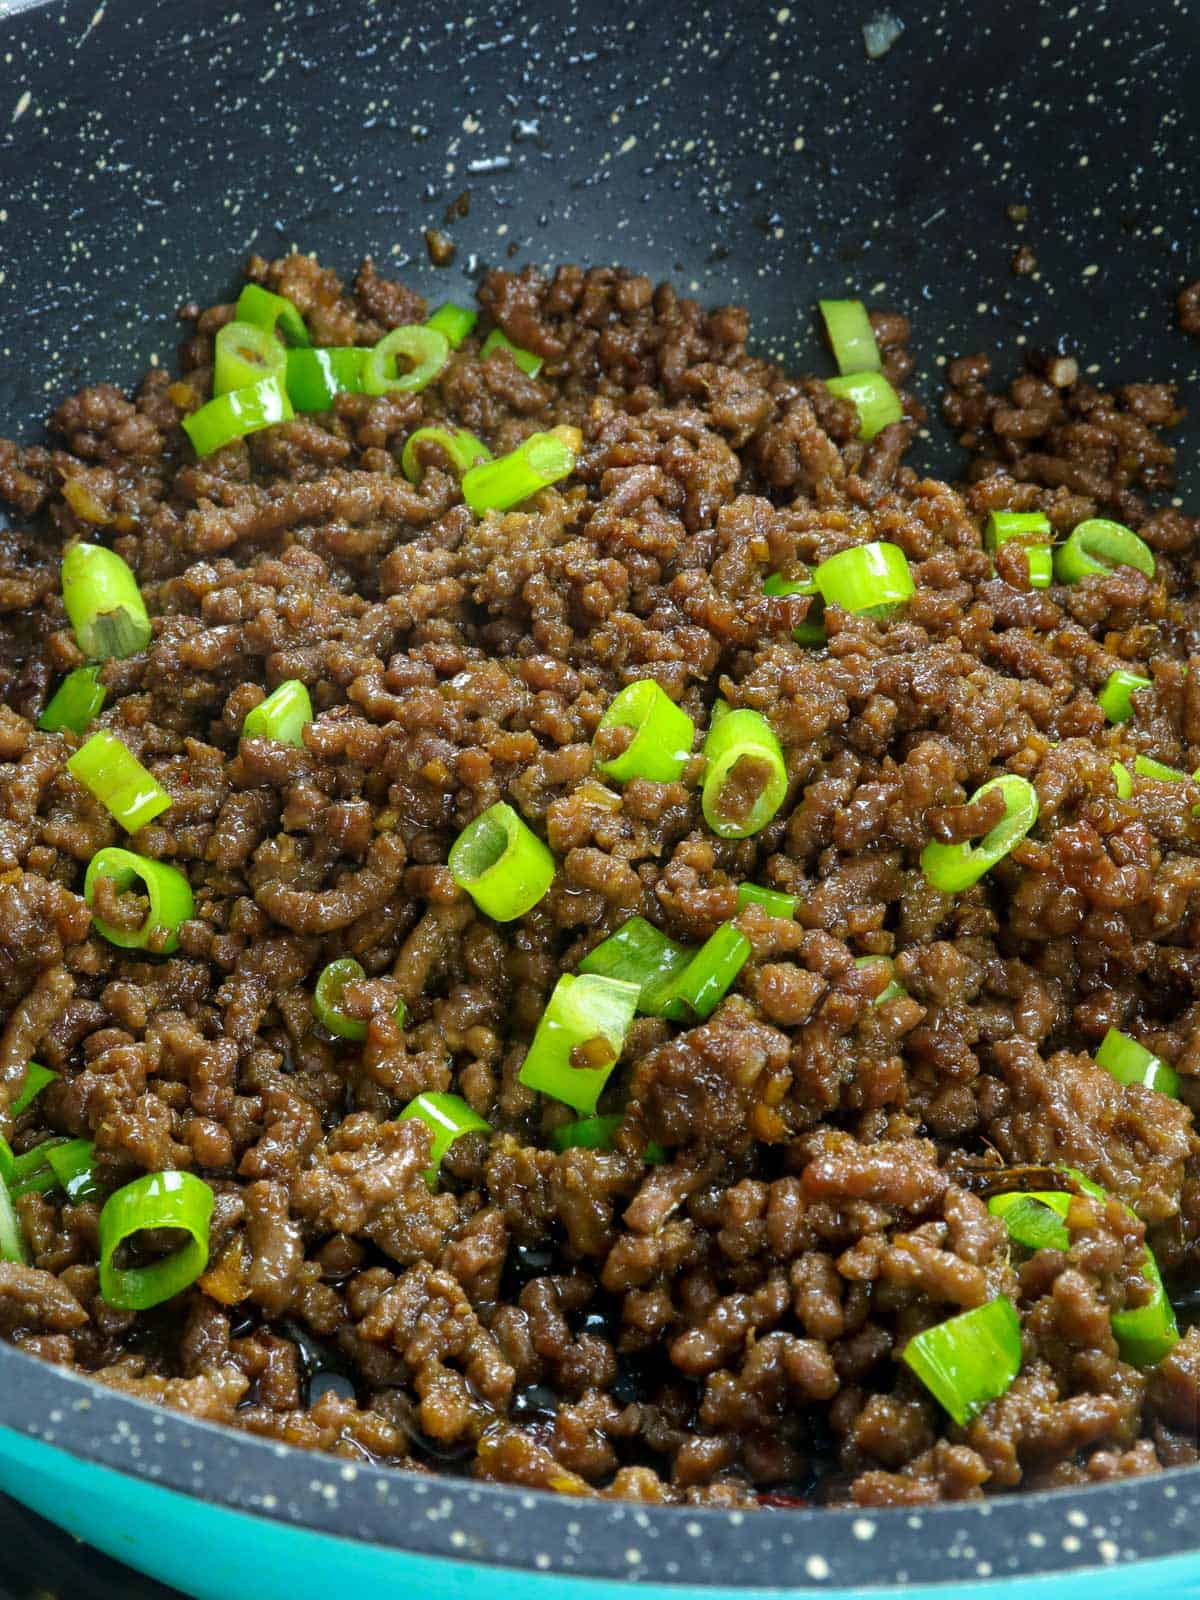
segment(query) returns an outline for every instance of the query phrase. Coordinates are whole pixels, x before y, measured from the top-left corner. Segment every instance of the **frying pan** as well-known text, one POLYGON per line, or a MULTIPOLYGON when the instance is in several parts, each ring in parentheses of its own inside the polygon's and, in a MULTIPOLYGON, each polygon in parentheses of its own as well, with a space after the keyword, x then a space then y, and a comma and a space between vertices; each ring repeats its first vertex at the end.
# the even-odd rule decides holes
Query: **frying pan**
MULTIPOLYGON (((152 360, 171 361, 178 303, 227 296, 246 253, 309 249, 346 271, 365 253, 439 299, 451 297, 487 262, 623 261, 709 302, 747 302, 760 350, 823 371, 809 311, 818 293, 849 289, 914 317, 921 389, 933 401, 944 359, 983 347, 1015 371, 1022 345, 1065 348, 1117 379, 1181 376, 1197 401, 1197 354, 1172 327, 1171 299, 1200 269, 1194 253, 1200 137, 1189 103, 1200 69, 1200 19, 1184 0, 989 1, 887 0, 905 31, 883 60, 867 60, 861 28, 880 0, 793 0, 696 6, 366 0, 65 0, 0 3, 0 432, 33 438, 54 396, 102 378, 130 385, 152 360), (421 235, 466 188, 471 212, 453 224, 454 265, 433 269, 421 235), (1033 247, 1038 273, 1014 277, 1010 257, 1019 243, 1033 247)), ((116 1557, 205 1600, 424 1592, 457 1599, 499 1584, 507 1596, 620 1600, 632 1585, 651 1595, 886 1594, 1073 1600, 1200 1594, 1200 1467, 1076 1491, 902 1511, 688 1511, 552 1497, 300 1453, 143 1406, 0 1345, 0 1488, 116 1557)), ((1200 505, 1200 437, 1183 428, 1181 494, 1200 505)), ((954 470, 955 448, 933 428, 920 457, 931 469, 954 470)))

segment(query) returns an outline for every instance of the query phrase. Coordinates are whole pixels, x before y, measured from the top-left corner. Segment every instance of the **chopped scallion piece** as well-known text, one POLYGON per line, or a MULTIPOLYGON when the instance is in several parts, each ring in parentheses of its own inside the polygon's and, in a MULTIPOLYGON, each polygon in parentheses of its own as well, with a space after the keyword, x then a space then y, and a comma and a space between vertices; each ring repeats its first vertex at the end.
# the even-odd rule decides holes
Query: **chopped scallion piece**
POLYGON ((1039 512, 992 511, 985 528, 984 539, 986 548, 994 553, 1002 543, 1015 539, 1026 545, 1050 544, 1053 540, 1053 529, 1048 517, 1039 512))
POLYGON ((1179 1098, 1180 1078, 1174 1069, 1133 1038, 1114 1028, 1109 1028, 1095 1055, 1095 1062, 1122 1084, 1140 1084, 1174 1098, 1179 1098))
POLYGON ((820 563, 814 573, 814 581, 826 604, 835 604, 847 611, 881 620, 888 618, 915 593, 915 586, 905 553, 895 544, 878 541, 846 549, 820 563))
POLYGON ((205 457, 233 441, 294 417, 294 411, 282 376, 274 375, 258 382, 217 396, 182 419, 182 425, 199 457, 205 457))
POLYGON ((500 329, 496 328, 488 335, 481 349, 480 358, 485 359, 496 350, 504 350, 510 358, 523 372, 532 377, 537 377, 543 365, 543 358, 512 343, 500 329))
POLYGON ((171 800, 167 792, 116 736, 107 730, 101 730, 92 736, 66 763, 71 775, 105 806, 117 822, 129 833, 135 833, 170 807, 171 800))
POLYGON ((891 957, 880 955, 869 955, 855 959, 855 966, 861 969, 884 962, 889 975, 889 982, 875 999, 874 1004, 879 1006, 896 999, 906 997, 908 992, 902 983, 895 976, 895 967, 891 957))
POLYGON ((928 1329, 911 1339, 902 1353, 903 1360, 959 1426, 965 1426, 987 1404, 1005 1393, 1019 1372, 1022 1358, 1020 1317, 1011 1301, 1002 1295, 984 1305, 968 1310, 928 1329))
POLYGON ((72 545, 63 556, 61 575, 63 603, 80 648, 89 661, 103 661, 112 657, 125 658, 145 649, 150 641, 152 630, 146 607, 132 571, 116 552, 102 546, 80 543, 72 545))
POLYGON ((435 1187, 442 1161, 452 1144, 462 1135, 473 1132, 491 1132, 491 1125, 470 1107, 466 1101, 456 1094, 439 1091, 427 1091, 414 1098, 400 1115, 400 1120, 417 1119, 425 1123, 432 1133, 430 1166, 424 1175, 430 1187, 435 1187))
POLYGON ((579 972, 612 978, 637 985, 639 989, 638 1010, 648 1015, 661 1015, 671 983, 690 963, 693 952, 670 938, 641 916, 633 916, 579 962, 579 972))
POLYGON ((1175 1312, 1167 1295, 1156 1259, 1147 1245, 1142 1270, 1152 1289, 1151 1298, 1143 1305, 1112 1314, 1111 1325, 1122 1359, 1139 1368, 1156 1366, 1170 1351, 1180 1338, 1175 1312))
POLYGON ((313 712, 308 689, 299 679, 289 679, 280 684, 273 692, 246 714, 243 722, 242 738, 262 738, 303 748, 302 729, 313 721, 313 712))
POLYGON ((520 1082, 529 1089, 546 1093, 585 1114, 594 1114, 598 1098, 624 1047, 626 1033, 636 1011, 640 991, 636 984, 592 974, 577 975, 562 975, 550 997, 518 1075, 520 1082))
POLYGON ((11 1106, 11 1112, 14 1117, 22 1114, 49 1083, 57 1079, 60 1074, 34 1061, 30 1061, 27 1065, 26 1076, 20 1093, 14 1100, 11 1106))
POLYGON ((67 729, 81 735, 103 707, 107 691, 98 681, 99 666, 89 666, 75 669, 66 676, 38 719, 37 727, 42 731, 55 732, 67 729))
POLYGON ((286 384, 289 397, 295 410, 302 413, 317 413, 331 411, 338 393, 362 393, 362 375, 369 350, 357 347, 302 347, 287 351, 286 359, 286 384))
POLYGON ((97 1197, 99 1190, 94 1171, 94 1147, 91 1141, 81 1138, 54 1145, 48 1150, 46 1158, 59 1186, 65 1191, 67 1198, 72 1204, 97 1197))
POLYGON ((271 376, 285 377, 288 369, 288 354, 282 343, 269 331, 253 323, 234 321, 220 328, 215 339, 212 393, 216 396, 251 385, 271 376))
POLYGON ((1128 769, 1122 762, 1115 760, 1110 764, 1118 797, 1123 800, 1131 798, 1133 790, 1132 777, 1128 769))
POLYGON ((774 730, 761 714, 751 709, 733 710, 719 700, 714 706, 703 752, 707 762, 702 791, 702 812, 709 827, 722 838, 742 838, 757 833, 772 820, 786 796, 788 781, 782 749, 774 730))
POLYGON ((51 1150, 68 1142, 64 1138, 56 1137, 44 1141, 6 1163, 5 1181, 13 1200, 26 1193, 46 1193, 58 1186, 58 1180, 49 1161, 51 1150))
POLYGON ((1102 518, 1093 518, 1078 524, 1066 541, 1055 553, 1055 570, 1060 582, 1070 584, 1090 576, 1107 577, 1120 566, 1130 566, 1150 577, 1154 576, 1156 568, 1153 552, 1143 539, 1122 524, 1102 518))
POLYGON ((818 592, 814 578, 786 580, 779 574, 772 574, 763 582, 763 593, 769 596, 811 595, 812 599, 804 621, 791 630, 794 642, 807 648, 821 648, 828 642, 823 619, 824 615, 824 600, 818 592))
POLYGON ((737 908, 739 912, 752 904, 760 906, 771 916, 786 920, 794 920, 800 902, 798 897, 747 882, 738 885, 737 900, 737 908))
POLYGON ((1048 545, 1028 546, 1025 551, 1031 588, 1038 589, 1050 588, 1053 580, 1053 549, 1048 545))
POLYGON ((1010 1236, 1016 1243, 1031 1250, 1049 1248, 1064 1251, 1070 1247, 1070 1236, 1063 1220, 1067 1216, 1072 1196, 1066 1192, 1047 1191, 1035 1193, 1013 1192, 993 1196, 988 1202, 988 1212, 1004 1220, 1010 1236))
POLYGON ((1132 695, 1139 690, 1150 686, 1152 680, 1118 667, 1111 673, 1098 697, 1099 702, 1108 720, 1113 723, 1118 724, 1128 721, 1133 715, 1132 695))
POLYGON ((437 377, 449 359, 450 345, 444 334, 425 325, 407 325, 391 330, 368 352, 362 374, 363 391, 374 396, 391 392, 419 392, 437 377), (408 370, 401 370, 397 363, 397 357, 409 363, 408 370))
POLYGON ((28 1257, 23 1231, 15 1210, 6 1182, 0 1180, 0 1259, 19 1264, 26 1264, 28 1257))
POLYGON ((607 777, 621 783, 640 778, 658 782, 673 782, 679 779, 691 755, 694 732, 693 720, 675 704, 654 679, 642 679, 628 685, 616 695, 601 719, 599 730, 617 727, 631 729, 634 734, 622 752, 613 758, 596 762, 599 770, 607 777))
POLYGON ((853 375, 881 371, 881 359, 876 339, 865 305, 859 300, 821 299, 818 303, 825 325, 830 344, 841 375, 853 375))
POLYGON ((973 805, 985 794, 998 789, 1005 799, 1005 812, 975 846, 964 841, 950 845, 934 840, 925 845, 920 858, 922 870, 931 886, 946 894, 958 893, 970 887, 1009 853, 1034 825, 1038 814, 1037 792, 1028 781, 1016 774, 1006 774, 982 785, 971 797, 969 804, 973 805))
POLYGON ((409 480, 415 482, 422 476, 422 465, 417 448, 424 444, 435 445, 442 451, 460 478, 473 467, 493 459, 491 452, 485 444, 466 429, 442 425, 421 427, 411 434, 405 444, 401 460, 402 469, 409 480))
POLYGON ((310 339, 303 317, 293 302, 254 283, 248 283, 241 291, 235 309, 236 320, 251 323, 273 334, 279 329, 293 345, 309 346, 310 339))
POLYGON ((209 1251, 209 1228, 214 1202, 213 1190, 206 1183, 186 1171, 169 1171, 146 1174, 113 1193, 104 1205, 99 1218, 99 1276, 101 1297, 113 1308, 125 1310, 146 1310, 171 1298, 193 1283, 206 1269, 209 1251), (191 1235, 187 1242, 173 1253, 145 1266, 118 1268, 115 1259, 118 1248, 140 1232, 172 1228, 191 1235))
POLYGON ((478 319, 478 312, 453 303, 446 303, 437 308, 429 317, 425 325, 442 334, 447 340, 452 348, 457 349, 473 329, 478 319))
POLYGON ((469 470, 462 480, 462 492, 467 505, 479 516, 490 510, 506 511, 532 497, 535 493, 560 481, 574 471, 576 452, 562 437, 553 432, 542 432, 530 436, 517 449, 502 457, 487 461, 469 470))
MULTIPOLYGON (((341 1038, 353 1041, 364 1041, 367 1033, 367 1021, 348 1015, 343 1008, 343 993, 348 984, 364 981, 366 973, 358 961, 348 956, 330 962, 323 968, 316 983, 313 1000, 313 1014, 328 1031, 341 1038)), ((392 1014, 395 1021, 402 1025, 407 1014, 403 1000, 398 1000, 392 1014)))
POLYGON ((859 415, 859 438, 868 443, 886 426, 903 420, 903 410, 898 394, 881 372, 861 372, 825 380, 827 388, 838 397, 853 403, 859 415))
POLYGON ((525 914, 542 899, 550 887, 554 874, 554 859, 548 847, 532 832, 512 807, 502 802, 492 805, 463 830, 451 848, 447 864, 457 885, 467 891, 480 909, 497 921, 511 921, 525 914))
POLYGON ((657 996, 658 1014, 675 1021, 688 1021, 707 1018, 726 994, 751 954, 750 942, 733 923, 725 923, 718 928, 657 996))
POLYGON ((1187 782, 1189 776, 1186 772, 1140 754, 1134 759, 1134 772, 1138 775, 1158 782, 1187 782))
POLYGON ((157 954, 168 954, 179 947, 179 926, 191 917, 194 909, 191 888, 183 873, 166 863, 141 856, 120 847, 105 847, 93 856, 85 875, 84 898, 93 913, 93 925, 102 936, 120 948, 149 950, 157 954), (94 903, 98 884, 102 879, 112 882, 119 895, 134 890, 150 902, 143 921, 136 929, 110 923, 95 914, 94 903))
MULTIPOLYGON (((623 1113, 588 1117, 555 1128, 550 1135, 550 1142, 559 1153, 576 1148, 607 1150, 613 1149, 613 1136, 623 1120, 623 1113)), ((666 1160, 666 1152, 654 1141, 648 1141, 642 1156, 647 1165, 660 1165, 666 1160)))

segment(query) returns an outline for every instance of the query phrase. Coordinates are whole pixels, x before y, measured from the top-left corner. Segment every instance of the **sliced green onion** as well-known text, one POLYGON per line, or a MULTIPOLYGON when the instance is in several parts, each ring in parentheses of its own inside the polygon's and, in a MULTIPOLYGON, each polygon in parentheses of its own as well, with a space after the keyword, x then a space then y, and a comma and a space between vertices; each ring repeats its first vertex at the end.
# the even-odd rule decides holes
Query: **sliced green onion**
POLYGON ((818 303, 825 325, 830 344, 841 375, 855 375, 881 371, 881 359, 875 335, 863 301, 822 299, 818 303))
POLYGON ((72 545, 63 556, 61 576, 63 601, 79 647, 90 661, 102 661, 112 657, 125 658, 145 649, 150 641, 152 630, 146 607, 132 571, 116 552, 102 546, 80 543, 72 545))
POLYGON ((444 334, 427 326, 407 325, 391 330, 368 352, 362 374, 362 387, 366 394, 380 395, 390 392, 419 392, 437 377, 449 359, 450 345, 444 334), (401 372, 397 365, 397 356, 410 363, 409 370, 401 372))
POLYGON ((668 1000, 667 992, 673 981, 691 962, 694 952, 670 938, 641 916, 633 916, 578 963, 580 972, 616 979, 639 987, 638 1010, 648 1015, 662 1015, 668 1000))
POLYGON ((844 550, 822 562, 815 570, 814 580, 826 604, 836 604, 846 611, 883 620, 890 616, 915 593, 915 586, 905 553, 896 545, 886 542, 874 542, 844 550))
POLYGON ((889 974, 889 981, 873 1003, 878 1006, 899 998, 907 997, 908 992, 905 987, 895 976, 894 962, 891 957, 880 955, 869 955, 855 959, 854 965, 860 969, 880 963, 885 963, 889 974))
POLYGON ((141 926, 132 930, 110 924, 93 912, 93 924, 98 932, 115 946, 128 949, 147 949, 158 954, 168 954, 179 947, 178 928, 193 915, 193 896, 187 879, 182 872, 166 863, 150 859, 118 847, 105 847, 93 856, 85 876, 84 897, 89 909, 93 907, 96 883, 101 879, 112 880, 119 893, 126 893, 138 883, 149 902, 149 910, 141 926))
POLYGON ((994 553, 1005 542, 1016 539, 1024 546, 1029 569, 1031 587, 1048 588, 1053 576, 1052 527, 1048 518, 1041 512, 1026 513, 1006 511, 993 511, 989 517, 984 536, 986 547, 994 553))
POLYGON ((94 1144, 87 1139, 74 1139, 54 1146, 47 1151, 47 1161, 60 1187, 64 1190, 69 1201, 73 1204, 96 1197, 99 1191, 94 1169, 94 1144))
POLYGON ((749 941, 733 923, 726 923, 717 928, 694 955, 685 967, 674 976, 658 997, 658 1014, 677 1021, 707 1018, 726 994, 752 952, 749 941))
POLYGON ((1133 716, 1132 693, 1150 686, 1151 680, 1124 669, 1117 668, 1111 673, 1098 697, 1099 702, 1109 722, 1119 724, 1127 721, 1133 716))
POLYGON ((401 460, 402 469, 409 480, 415 482, 421 477, 422 470, 416 447, 423 443, 435 444, 445 453, 456 473, 462 477, 474 466, 493 459, 490 449, 473 434, 462 428, 442 426, 426 426, 416 430, 406 441, 401 460))
POLYGON ((793 920, 800 903, 799 897, 743 881, 738 887, 736 907, 739 912, 752 904, 760 906, 771 916, 786 920, 793 920))
POLYGON ((429 317, 425 325, 444 336, 452 348, 457 349, 473 329, 478 319, 478 313, 474 310, 452 303, 447 303, 438 307, 429 317))
POLYGON ((463 496, 470 509, 480 516, 490 510, 505 511, 523 502, 539 491, 565 478, 575 469, 576 453, 557 434, 544 432, 532 435, 515 450, 500 458, 482 463, 466 473, 462 481, 463 496))
POLYGON ((0 1181, 0 1259, 20 1264, 26 1264, 28 1255, 22 1228, 14 1208, 11 1196, 5 1182, 0 1181))
POLYGON ((4 1178, 13 1200, 26 1193, 46 1193, 58 1186, 58 1179, 48 1159, 52 1150, 67 1143, 66 1138, 56 1137, 44 1141, 6 1163, 8 1169, 4 1178))
POLYGON ((313 721, 313 712, 308 688, 299 679, 289 679, 280 684, 273 692, 246 714, 243 722, 242 738, 263 738, 303 749, 302 729, 313 721))
POLYGON ((537 377, 543 367, 543 359, 535 354, 512 343, 500 329, 496 328, 488 335, 481 349, 480 358, 485 359, 497 349, 505 350, 510 358, 523 372, 532 377, 537 377))
MULTIPOLYGON (((608 1150, 613 1149, 613 1136, 624 1119, 621 1113, 588 1117, 561 1126, 551 1131, 550 1140, 555 1149, 560 1152, 577 1148, 608 1150)), ((666 1151, 654 1141, 648 1141, 642 1156, 647 1165, 659 1165, 666 1161, 666 1151)))
POLYGON ((675 704, 654 679, 642 679, 628 685, 616 695, 601 719, 599 729, 622 727, 634 730, 634 735, 624 751, 612 759, 597 761, 598 769, 607 777, 622 783, 638 778, 659 782, 678 781, 691 755, 695 729, 691 717, 675 704))
POLYGON ((282 343, 269 331, 253 323, 234 321, 218 330, 215 341, 212 393, 216 396, 251 385, 271 376, 284 377, 288 368, 288 354, 282 343))
POLYGON ((1136 533, 1119 523, 1105 519, 1089 519, 1077 525, 1064 544, 1055 553, 1055 569, 1060 582, 1071 584, 1089 576, 1109 576, 1118 566, 1130 566, 1151 577, 1156 573, 1155 558, 1149 546, 1136 533))
POLYGON ((362 393, 362 375, 369 350, 357 347, 299 347, 286 353, 286 384, 289 397, 295 410, 302 413, 325 412, 331 410, 338 393, 362 393))
POLYGON ((763 582, 763 592, 769 596, 812 595, 812 602, 803 622, 792 630, 792 638, 796 643, 809 648, 820 648, 828 642, 823 620, 824 602, 817 590, 814 578, 787 581, 779 574, 772 574, 763 582))
POLYGON ((1053 549, 1048 545, 1026 546, 1026 557, 1031 587, 1037 589, 1049 588, 1053 580, 1053 549))
POLYGON ((760 713, 749 709, 732 710, 723 702, 716 702, 703 750, 707 762, 702 791, 702 812, 709 827, 722 838, 742 838, 757 833, 771 821, 785 798, 788 780, 782 749, 772 727, 760 713))
POLYGON ((1128 799, 1132 796, 1133 789, 1132 776, 1127 768, 1122 762, 1115 760, 1110 764, 1118 797, 1123 800, 1128 799))
POLYGON ((431 1164, 424 1175, 431 1188, 436 1184, 441 1163, 452 1144, 462 1135, 473 1132, 491 1132, 491 1125, 459 1096, 450 1092, 428 1091, 415 1097, 400 1115, 399 1120, 417 1119, 425 1123, 433 1135, 430 1156, 431 1164))
POLYGON ((1179 1098, 1180 1078, 1174 1069, 1136 1040, 1114 1028, 1109 1028, 1101 1044, 1095 1053, 1095 1061, 1121 1084, 1140 1084, 1174 1098, 1179 1098))
POLYGON ((237 320, 255 325, 273 333, 279 328, 293 345, 309 346, 310 338, 302 316, 297 307, 287 298, 267 290, 256 284, 250 283, 243 288, 236 304, 235 313, 237 320))
POLYGON ((1150 1248, 1146 1247, 1142 1272, 1153 1290, 1150 1300, 1141 1306, 1114 1313, 1111 1318, 1111 1325, 1122 1359, 1137 1367, 1155 1367, 1170 1351, 1180 1338, 1175 1313, 1164 1287, 1156 1259, 1150 1248))
POLYGON ((1004 1395, 1019 1372, 1022 1355, 1020 1318, 1010 1299, 1000 1296, 988 1303, 955 1316, 913 1337, 904 1349, 901 1358, 956 1422, 963 1427, 989 1402, 1004 1395))
POLYGON ((121 1310, 145 1310, 164 1302, 188 1287, 204 1272, 208 1259, 209 1226, 214 1204, 213 1190, 204 1182, 186 1171, 169 1171, 146 1174, 113 1193, 105 1203, 99 1218, 99 1292, 107 1304, 121 1310), (120 1245, 140 1232, 167 1228, 182 1230, 191 1236, 187 1243, 167 1257, 148 1265, 134 1268, 118 1268, 114 1258, 120 1245))
POLYGON ((67 769, 110 813, 127 832, 135 833, 171 806, 171 800, 167 792, 116 736, 107 730, 101 730, 92 736, 67 762, 67 769))
POLYGON ((1140 754, 1134 759, 1134 772, 1140 776, 1161 782, 1188 782, 1189 775, 1185 772, 1140 754))
POLYGON ((565 975, 559 979, 541 1018, 518 1076, 523 1086, 549 1095, 590 1116, 624 1046, 625 1036, 636 1011, 640 992, 636 984, 591 974, 575 976, 565 975))
MULTIPOLYGON (((348 984, 364 980, 366 976, 364 969, 356 959, 343 957, 330 962, 323 968, 316 983, 312 1005, 314 1016, 328 1031, 341 1038, 353 1041, 365 1041, 368 1025, 364 1020, 350 1016, 343 1009, 343 991, 348 984)), ((402 1025, 406 1016, 406 1006, 401 998, 396 1004, 392 1014, 395 1021, 402 1025)))
POLYGON ((992 511, 985 528, 984 539, 986 548, 994 553, 1005 542, 1016 538, 1026 545, 1048 544, 1053 542, 1053 530, 1048 517, 1039 512, 1026 513, 1007 511, 992 511))
POLYGON ((859 438, 868 443, 885 427, 903 419, 903 410, 898 394, 881 372, 862 372, 825 380, 827 388, 838 397, 854 403, 859 415, 859 438))
POLYGON ((282 377, 277 375, 239 389, 221 394, 181 420, 198 456, 205 457, 233 441, 294 417, 294 411, 282 377))
POLYGON ((1006 801, 1005 813, 975 846, 963 841, 952 845, 930 840, 921 853, 920 864, 928 882, 942 893, 953 894, 969 888, 1009 853, 1034 825, 1038 814, 1038 799, 1035 789, 1026 779, 1014 774, 1005 774, 982 785, 970 798, 972 806, 984 795, 998 788, 1006 801))
POLYGON ((1035 1193, 1013 1192, 993 1196, 988 1202, 989 1212, 1005 1221, 1010 1238, 1020 1245, 1031 1250, 1049 1248, 1065 1251, 1070 1247, 1070 1236, 1063 1220, 1068 1212, 1072 1196, 1066 1192, 1047 1191, 1035 1193))
POLYGON ((512 807, 500 801, 485 810, 459 835, 449 853, 448 863, 455 883, 469 893, 479 908, 496 921, 511 921, 525 914, 542 899, 550 887, 554 874, 554 859, 548 847, 533 833, 512 807))
POLYGON ((99 666, 89 666, 75 669, 66 676, 38 719, 37 726, 42 731, 55 732, 67 729, 81 735, 103 706, 107 691, 98 681, 99 666))
POLYGON ((60 1074, 34 1061, 30 1061, 27 1065, 26 1075, 20 1094, 13 1100, 10 1110, 14 1117, 22 1114, 49 1083, 57 1079, 60 1074))

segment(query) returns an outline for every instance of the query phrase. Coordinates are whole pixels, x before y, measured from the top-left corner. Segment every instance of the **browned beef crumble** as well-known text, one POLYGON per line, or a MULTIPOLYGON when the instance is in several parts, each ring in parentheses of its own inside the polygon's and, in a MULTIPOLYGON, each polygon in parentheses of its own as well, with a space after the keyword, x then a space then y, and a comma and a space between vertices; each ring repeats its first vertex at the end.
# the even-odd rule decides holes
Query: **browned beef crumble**
MULTIPOLYGON (((422 395, 354 396, 196 461, 179 423, 209 392, 212 339, 233 308, 191 306, 181 376, 150 372, 133 401, 101 384, 59 405, 47 449, 0 443, 0 491, 15 519, 0 539, 0 1003, 0 1108, 10 1105, 32 1054, 62 1075, 6 1132, 20 1151, 52 1132, 94 1139, 104 1189, 162 1167, 197 1171, 216 1191, 209 1268, 195 1288, 153 1313, 115 1312, 97 1297, 97 1205, 32 1194, 18 1202, 33 1265, 0 1265, 0 1328, 20 1346, 120 1389, 270 1438, 418 1470, 450 1470, 567 1493, 693 1504, 912 1503, 1132 1475, 1196 1458, 1200 1332, 1148 1375, 1120 1361, 1108 1317, 1137 1296, 1144 1237, 1177 1285, 1195 1281, 1200 1250, 1200 833, 1196 786, 1147 783, 1119 802, 1109 763, 1138 750, 1190 771, 1200 763, 1198 520, 1153 501, 1171 486, 1176 395, 1168 383, 1098 389, 1065 357, 1038 361, 1003 394, 990 389, 984 356, 954 362, 944 411, 974 458, 961 490, 905 465, 921 405, 864 447, 848 404, 746 352, 747 314, 699 305, 623 270, 488 275, 481 326, 422 395), (33 727, 57 676, 81 660, 58 596, 60 546, 77 536, 108 541, 136 570, 155 623, 146 653, 104 666, 104 715, 173 799, 135 847, 186 871, 197 903, 176 955, 118 951, 93 932, 80 893, 85 862, 119 830, 64 769, 76 740, 33 727), (736 915, 736 883, 747 878, 800 896, 797 921, 740 913, 754 956, 715 1015, 690 1029, 639 1018, 601 1107, 626 1113, 613 1150, 553 1152, 547 1134, 572 1114, 517 1081, 523 1054, 554 981, 634 912, 693 942, 736 915), (726 843, 704 828, 695 783, 604 785, 593 770, 592 735, 615 690, 650 675, 702 725, 716 693, 768 716, 786 751, 791 797, 761 835, 726 843), (445 414, 502 451, 556 423, 583 430, 578 471, 521 512, 475 520, 434 449, 418 487, 398 467, 410 431, 445 414), (914 1331, 1004 1292, 1023 1312, 1022 1374, 967 1428, 954 1426, 896 1358, 914 1331), (886 624, 830 611, 827 651, 791 642, 806 601, 763 597, 764 577, 878 537, 902 546, 918 583, 908 611, 886 624), (456 889, 444 862, 456 831, 499 798, 515 805, 555 852, 553 890, 517 924, 496 926, 456 889), (1139 529, 1159 567, 1038 592, 1018 548, 983 554, 980 526, 995 507, 1044 510, 1058 531, 1103 511, 1139 529), (957 898, 931 890, 917 864, 925 840, 963 836, 965 797, 998 769, 1035 782, 1041 820, 1004 865, 957 898), (1018 1259, 982 1196, 1004 1168, 1080 1166, 1115 1198, 1073 1201, 1071 1249, 1018 1259), (395 1116, 416 1092, 452 1087, 494 1126, 455 1144, 431 1193, 425 1130, 395 1116), (1109 1025, 1133 1031, 1183 1075, 1182 1103, 1113 1082, 1091 1058, 1109 1025), (363 962, 364 1045, 333 1041, 311 1016, 316 973, 343 953, 363 962), (317 712, 300 749, 237 739, 244 714, 277 682, 304 680, 317 712), (1124 729, 1109 728, 1095 696, 1122 662, 1153 676, 1124 729), (492 323, 546 362, 538 379, 479 346, 492 323), (907 995, 877 1008, 882 969, 853 965, 864 954, 893 954, 907 995), (668 1147, 666 1165, 642 1163, 647 1138, 668 1147)), ((305 256, 249 267, 298 304, 317 343, 366 343, 426 313, 421 299, 364 263, 351 289, 305 256)), ((903 317, 873 314, 887 373, 901 385, 913 369, 903 317)), ((1195 332, 1196 285, 1179 308, 1195 332)))

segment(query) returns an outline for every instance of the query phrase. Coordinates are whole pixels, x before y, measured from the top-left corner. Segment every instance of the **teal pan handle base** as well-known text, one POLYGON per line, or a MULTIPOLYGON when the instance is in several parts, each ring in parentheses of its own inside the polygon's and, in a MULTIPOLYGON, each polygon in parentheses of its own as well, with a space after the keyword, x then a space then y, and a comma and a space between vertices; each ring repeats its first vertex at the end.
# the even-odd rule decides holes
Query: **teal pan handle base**
MULTIPOLYGON (((240 1512, 89 1461, 7 1429, 0 1429, 0 1489, 72 1534, 117 1559, 200 1600, 329 1600, 329 1596, 350 1593, 360 1600, 417 1594, 433 1600, 478 1600, 485 1587, 501 1585, 505 1600, 628 1600, 636 1593, 648 1600, 679 1600, 682 1593, 702 1594, 709 1600, 762 1600, 799 1591, 791 1583, 769 1588, 710 1587, 702 1577, 702 1549, 697 1549, 696 1571, 669 1585, 640 1581, 634 1569, 626 1582, 496 1568, 468 1560, 443 1560, 391 1547, 335 1537, 240 1512)), ((1200 1557, 1186 1555, 1028 1577, 904 1587, 905 1600, 944 1600, 967 1595, 978 1600, 1200 1600, 1200 1557)), ((845 1600, 896 1593, 895 1588, 829 1586, 801 1554, 796 1564, 804 1579, 801 1592, 845 1600)))

